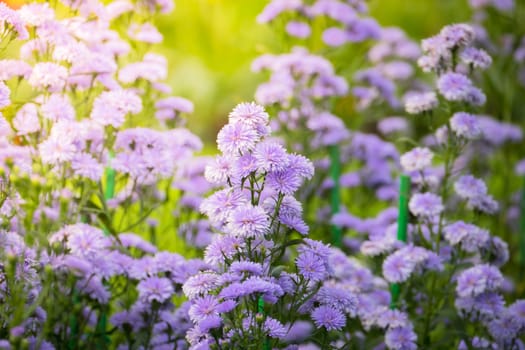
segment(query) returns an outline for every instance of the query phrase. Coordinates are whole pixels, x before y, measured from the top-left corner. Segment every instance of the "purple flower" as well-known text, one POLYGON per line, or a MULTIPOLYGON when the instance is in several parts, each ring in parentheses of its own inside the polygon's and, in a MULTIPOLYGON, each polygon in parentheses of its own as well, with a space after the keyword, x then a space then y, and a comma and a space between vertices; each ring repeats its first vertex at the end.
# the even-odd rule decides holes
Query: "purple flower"
POLYGON ((327 272, 324 260, 320 257, 312 252, 308 251, 306 252, 300 253, 296 259, 296 263, 299 273, 307 279, 314 281, 321 281, 327 276, 327 272))
POLYGON ((6 107, 11 104, 10 97, 10 95, 11 91, 3 81, 0 81, 0 109, 6 107))
POLYGON ((0 80, 8 80, 14 77, 18 77, 28 79, 31 74, 32 67, 26 62, 19 60, 14 60, 7 59, 3 60, 0 60, 0 80))
POLYGON ((417 171, 421 171, 431 166, 432 162, 433 154, 428 148, 417 147, 404 154, 400 158, 400 162, 404 170, 408 172, 417 171))
POLYGON ((10 32, 16 33, 19 40, 25 40, 29 38, 29 34, 24 21, 18 12, 8 7, 4 2, 0 2, 0 20, 4 23, 1 25, 5 27, 3 30, 2 35, 5 35, 10 32))
POLYGON ((293 168, 288 168, 282 171, 276 171, 269 173, 266 177, 265 182, 268 187, 286 195, 291 195, 295 193, 299 188, 302 184, 302 180, 295 172, 293 168))
POLYGON ((223 289, 219 294, 220 297, 224 299, 233 299, 257 293, 261 293, 265 294, 265 297, 271 297, 273 298, 282 296, 284 292, 281 287, 277 284, 266 280, 260 277, 253 276, 242 282, 236 282, 231 284, 223 289))
POLYGON ((66 81, 68 77, 68 73, 67 69, 63 66, 55 63, 47 62, 40 62, 35 65, 28 80, 28 82, 32 87, 37 89, 46 90, 46 89, 50 92, 59 92, 63 90, 66 84, 66 81))
POLYGON ((162 34, 158 30, 153 24, 149 23, 145 23, 141 25, 132 22, 128 29, 128 33, 129 37, 135 40, 139 41, 153 44, 162 42, 163 38, 162 34))
POLYGON ((347 290, 340 288, 324 285, 317 294, 315 298, 318 302, 322 304, 331 306, 342 311, 347 314, 354 316, 357 311, 358 300, 353 294, 347 290))
POLYGON ((204 261, 211 265, 224 263, 224 259, 231 259, 238 251, 243 245, 241 238, 224 235, 215 235, 212 242, 208 246, 205 250, 204 261))
POLYGON ((120 242, 124 247, 129 248, 136 248, 146 253, 154 254, 157 252, 157 248, 143 238, 135 234, 131 233, 122 233, 118 235, 120 242))
POLYGON ((475 68, 483 69, 487 69, 491 65, 492 61, 491 57, 484 50, 471 47, 467 47, 461 52, 460 57, 462 61, 466 64, 471 66, 475 68))
POLYGON ((404 350, 416 350, 417 348, 416 339, 417 341, 417 336, 411 327, 398 327, 394 328, 389 328, 385 335, 385 343, 389 349, 404 350))
POLYGON ((471 175, 462 175, 454 184, 454 188, 459 197, 468 200, 486 196, 487 192, 487 187, 483 180, 478 179, 471 175))
POLYGON ((125 117, 128 113, 135 114, 139 113, 142 109, 142 99, 133 92, 129 90, 121 90, 108 91, 101 93, 95 100, 93 104, 93 108, 89 117, 98 124, 104 126, 111 125, 116 128, 120 127, 125 121, 125 117))
POLYGON ((468 140, 472 140, 481 137, 482 131, 479 123, 477 117, 471 114, 463 112, 456 112, 450 120, 450 125, 453 132, 459 137, 464 138, 468 140))
POLYGON ((188 313, 191 320, 196 323, 201 321, 207 318, 219 315, 218 309, 219 303, 216 297, 211 295, 205 295, 207 296, 200 297, 193 300, 190 308, 188 313))
POLYGON ((343 313, 337 309, 327 305, 323 305, 316 308, 312 311, 311 316, 314 322, 317 327, 324 327, 327 331, 336 330, 341 330, 346 324, 346 319, 343 313))
POLYGON ((389 117, 381 120, 377 125, 378 130, 384 135, 389 135, 395 133, 399 133, 408 131, 409 127, 408 123, 406 119, 402 117, 389 117))
POLYGON ((241 275, 245 273, 258 276, 263 274, 263 268, 261 264, 249 261, 234 261, 230 266, 230 272, 241 275))
POLYGON ((410 322, 407 314, 401 311, 397 310, 386 310, 379 315, 377 322, 378 325, 383 328, 388 328, 390 329, 400 327, 410 327, 410 322))
POLYGON ((509 314, 511 314, 518 324, 520 324, 522 328, 525 327, 525 300, 521 299, 523 300, 518 300, 509 306, 508 309, 509 314))
POLYGON ((205 171, 204 175, 207 181, 213 184, 222 185, 226 185, 228 178, 230 178, 232 174, 234 162, 231 157, 223 155, 218 155, 212 162, 206 165, 205 171))
POLYGON ((446 240, 452 245, 461 244, 462 249, 468 252, 476 252, 487 244, 490 236, 488 232, 474 225, 465 223, 462 220, 448 225, 444 229, 444 235, 446 240))
POLYGON ((32 133, 38 132, 40 129, 40 121, 38 117, 38 111, 36 105, 33 103, 25 103, 18 111, 13 121, 13 125, 16 130, 18 135, 26 135, 32 133))
POLYGON ((88 178, 94 181, 99 181, 103 175, 104 169, 102 165, 94 158, 89 154, 85 153, 81 153, 74 156, 71 163, 72 168, 75 174, 79 176, 88 178))
POLYGON ((383 271, 383 275, 386 280, 392 283, 397 283, 406 281, 412 273, 414 269, 416 264, 410 257, 405 254, 400 254, 399 251, 392 254, 385 259, 382 267, 383 271))
POLYGON ((166 98, 157 100, 155 104, 155 108, 157 109, 156 116, 159 120, 173 119, 176 115, 176 112, 185 113, 193 113, 194 107, 192 102, 184 98, 171 96, 166 98))
POLYGON ((44 118, 46 118, 55 122, 62 120, 75 120, 75 110, 71 104, 68 97, 66 95, 56 94, 52 94, 41 106, 40 110, 44 118))
POLYGON ((443 27, 439 34, 442 39, 447 47, 451 49, 456 48, 462 46, 467 46, 471 44, 475 37, 474 29, 468 24, 461 23, 459 24, 448 25, 443 27))
POLYGON ((493 291, 499 288, 503 281, 503 277, 500 271, 496 267, 486 264, 482 265, 477 265, 471 268, 465 270, 458 276, 457 282, 456 293, 461 297, 477 296, 486 291, 493 291))
POLYGON ((153 276, 139 282, 137 288, 139 295, 139 299, 146 303, 151 303, 154 301, 161 303, 171 298, 174 293, 174 291, 172 283, 169 279, 153 276))
POLYGON ((429 192, 424 193, 418 193, 413 195, 409 202, 409 208, 412 214, 416 216, 425 217, 432 217, 438 215, 443 212, 444 208, 441 197, 429 192))
POLYGON ((434 109, 438 104, 438 100, 436 94, 433 92, 425 92, 421 93, 412 93, 407 95, 404 99, 405 106, 405 110, 410 114, 417 114, 430 111, 434 109))
POLYGON ((303 219, 299 216, 286 213, 282 214, 280 212, 279 217, 279 219, 283 225, 285 225, 303 235, 307 235, 309 231, 309 227, 308 226, 303 219))
POLYGON ((257 144, 253 153, 256 161, 257 167, 263 171, 270 172, 280 171, 284 171, 287 167, 289 162, 288 155, 285 149, 280 145, 272 141, 264 141, 257 144))
POLYGON ((185 295, 190 299, 194 299, 198 296, 203 294, 207 294, 217 286, 218 275, 214 273, 208 272, 202 272, 198 274, 189 278, 184 284, 182 288, 185 295))
POLYGON ((236 157, 245 152, 253 149, 258 141, 260 137, 256 129, 255 129, 249 125, 242 123, 231 123, 224 126, 220 131, 217 137, 217 143, 219 150, 226 155, 230 155, 236 157))
POLYGON ((70 249, 71 253, 79 256, 90 257, 98 256, 102 253, 110 246, 110 242, 106 236, 100 230, 85 224, 77 224, 69 226, 68 230, 70 233, 67 240, 67 247, 70 249))
POLYGON ((263 208, 259 206, 242 206, 232 211, 227 228, 229 233, 234 236, 248 238, 259 237, 268 232, 269 220, 268 216, 263 208))
POLYGON ((286 11, 291 11, 300 9, 303 5, 301 0, 288 0, 284 1, 280 0, 275 0, 268 3, 261 13, 257 16, 257 22, 262 23, 267 23, 271 21, 277 17, 277 16, 286 11))
POLYGON ((228 219, 232 211, 247 204, 248 202, 243 193, 239 191, 227 189, 216 192, 204 200, 200 206, 201 212, 207 215, 213 225, 221 225, 228 219))
POLYGON ((268 316, 264 323, 264 329, 266 333, 267 331, 268 336, 274 338, 282 338, 287 334, 287 330, 282 323, 275 319, 268 316))
POLYGON ((299 21, 291 21, 287 23, 286 28, 286 32, 290 35, 299 38, 303 39, 308 37, 311 33, 311 29, 309 25, 307 23, 299 21))
POLYGON ((473 87, 472 83, 469 78, 462 74, 453 72, 449 72, 444 74, 438 79, 437 86, 438 90, 447 100, 452 101, 464 101, 468 100, 470 92, 473 87))
POLYGON ((330 27, 323 32, 322 37, 324 43, 330 46, 336 47, 344 44, 348 41, 348 37, 346 32, 343 29, 335 27, 330 27))

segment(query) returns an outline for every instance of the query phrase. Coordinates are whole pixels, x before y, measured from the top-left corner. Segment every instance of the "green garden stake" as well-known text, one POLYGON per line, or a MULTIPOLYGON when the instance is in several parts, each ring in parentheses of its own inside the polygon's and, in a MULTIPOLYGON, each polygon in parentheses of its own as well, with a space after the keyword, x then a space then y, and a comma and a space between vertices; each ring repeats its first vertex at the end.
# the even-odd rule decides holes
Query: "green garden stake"
MULTIPOLYGON (((339 213, 340 209, 341 196, 340 195, 340 180, 341 172, 340 151, 338 145, 332 145, 328 147, 330 159, 330 176, 333 181, 333 186, 331 192, 331 211, 332 215, 339 213)), ((342 229, 336 225, 332 225, 331 228, 332 240, 332 244, 336 247, 342 247, 342 229)))
MULTIPOLYGON (((398 241, 407 242, 408 211, 408 204, 410 189, 410 178, 406 175, 401 175, 400 179, 399 202, 398 208, 397 237, 398 241)), ((396 283, 392 283, 390 287, 391 297, 391 309, 396 309, 400 293, 400 285, 396 283)))
MULTIPOLYGON (((261 295, 258 299, 258 313, 263 314, 264 314, 264 300, 261 295)), ((270 350, 270 343, 268 338, 267 337, 263 345, 263 350, 270 350)))
MULTIPOLYGON (((105 170, 106 184, 105 192, 104 194, 105 200, 111 199, 114 197, 115 187, 115 170, 111 167, 108 166, 105 170)), ((111 159, 113 158, 113 154, 114 153, 110 152, 109 157, 111 159)))
POLYGON ((520 248, 520 275, 522 280, 525 275, 525 175, 523 178, 523 188, 521 189, 520 212, 520 236, 519 240, 520 240, 519 244, 520 248))

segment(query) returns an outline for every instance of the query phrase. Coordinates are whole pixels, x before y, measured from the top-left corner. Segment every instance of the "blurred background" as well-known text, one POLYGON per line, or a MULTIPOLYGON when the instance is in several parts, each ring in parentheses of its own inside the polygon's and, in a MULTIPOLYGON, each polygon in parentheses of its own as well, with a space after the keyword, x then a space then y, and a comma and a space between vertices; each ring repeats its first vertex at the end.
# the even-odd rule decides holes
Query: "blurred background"
MULTIPOLYGON (((164 43, 154 49, 167 57, 169 64, 169 83, 173 88, 173 94, 188 98, 195 103, 195 111, 188 120, 188 128, 199 135, 209 147, 213 149, 217 132, 224 123, 230 110, 239 102, 252 100, 256 87, 266 77, 250 72, 250 64, 258 55, 269 52, 282 53, 289 50, 279 47, 279 34, 268 25, 258 24, 255 19, 269 1, 265 0, 175 0, 176 5, 175 12, 158 18, 156 24, 164 36, 164 43)), ((369 0, 370 11, 380 24, 386 26, 392 25, 399 26, 406 31, 409 36, 417 40, 436 34, 444 24, 467 21, 472 17, 466 0, 369 0)), ((25 0, 3 0, 15 9, 23 4, 25 0)), ((363 51, 354 53, 363 56, 363 51)))
MULTIPOLYGON (((279 52, 276 42, 276 33, 267 25, 261 25, 256 22, 256 15, 261 12, 268 0, 177 0, 175 11, 171 14, 160 18, 157 25, 165 37, 164 45, 158 50, 168 57, 170 68, 169 84, 174 88, 174 93, 191 99, 195 104, 195 112, 188 120, 189 128, 203 138, 208 145, 214 146, 215 135, 225 121, 228 113, 234 105, 240 102, 253 100, 255 89, 258 83, 265 79, 263 75, 250 72, 250 63, 260 54, 270 52, 279 52)), ((466 21, 472 17, 466 0, 371 0, 369 4, 371 12, 381 25, 394 25, 402 27, 412 38, 418 40, 436 34, 444 24, 466 21)))

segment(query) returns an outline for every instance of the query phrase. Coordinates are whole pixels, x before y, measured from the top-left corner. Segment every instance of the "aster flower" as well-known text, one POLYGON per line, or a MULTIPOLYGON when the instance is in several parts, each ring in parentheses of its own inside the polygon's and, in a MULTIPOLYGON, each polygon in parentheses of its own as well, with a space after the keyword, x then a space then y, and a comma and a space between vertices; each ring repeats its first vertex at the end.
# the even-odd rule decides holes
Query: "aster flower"
POLYGON ((209 293, 213 289, 217 286, 217 281, 218 277, 215 273, 207 272, 202 272, 198 274, 189 278, 184 284, 182 288, 185 294, 189 299, 193 299, 200 295, 209 293))
POLYGON ((10 97, 10 95, 11 91, 3 81, 0 81, 0 108, 3 108, 11 104, 10 97))
MULTIPOLYGON (((77 175, 88 178, 94 181, 99 181, 103 175, 104 169, 102 164, 101 164, 94 158, 89 154, 85 153, 77 154, 71 158, 72 161, 71 165, 74 172, 77 175)), ((70 157, 65 157, 57 160, 64 160, 70 157)))
POLYGON ((417 348, 416 339, 417 341, 417 336, 413 331, 412 327, 398 327, 394 328, 389 328, 385 335, 385 342, 386 346, 390 349, 403 350, 416 350, 417 348))
POLYGON ((479 123, 475 115, 463 112, 457 112, 451 117, 450 122, 451 130, 459 137, 464 138, 468 140, 472 140, 480 137, 482 132, 479 123))
POLYGON ((404 254, 400 254, 396 252, 385 259, 383 263, 383 274, 386 280, 392 283, 397 283, 406 281, 410 276, 415 268, 416 265, 414 261, 404 254))
POLYGON ((19 135, 25 135, 37 132, 40 130, 40 121, 38 117, 38 113, 37 106, 33 103, 25 103, 18 111, 13 121, 13 125, 19 135))
POLYGON ((311 29, 309 25, 307 23, 299 21, 291 21, 287 23, 286 28, 286 32, 290 35, 299 38, 303 39, 309 37, 311 33, 311 29))
POLYGON ((434 154, 427 148, 416 147, 410 151, 404 154, 400 158, 400 162, 404 170, 409 172, 414 171, 421 171, 428 167, 432 165, 432 159, 434 154))
POLYGON ((408 131, 409 127, 408 123, 406 119, 401 117, 389 117, 381 120, 377 125, 378 130, 384 135, 388 135, 396 133, 402 133, 408 131))
POLYGON ((129 37, 135 40, 152 44, 158 43, 162 42, 163 38, 162 34, 158 30, 153 24, 149 23, 145 23, 141 25, 136 23, 132 23, 128 29, 128 33, 129 37))
POLYGON ((430 111, 437 107, 438 103, 437 97, 434 92, 425 92, 423 93, 413 93, 406 96, 404 100, 405 104, 405 110, 410 114, 417 114, 430 111))
POLYGON ((174 293, 174 289, 170 280, 166 278, 161 278, 153 276, 138 282, 137 289, 139 293, 139 299, 146 303, 150 304, 155 301, 161 303, 171 298, 174 293))
POLYGON ((387 328, 408 327, 410 326, 410 322, 407 314, 401 311, 397 310, 386 310, 380 314, 378 318, 377 323, 381 328, 387 328))
POLYGON ((343 313, 337 309, 327 305, 323 305, 316 308, 312 311, 311 316, 314 322, 317 327, 324 327, 327 331, 336 330, 341 330, 346 324, 346 319, 343 313))
POLYGON ((456 24, 450 25, 443 27, 439 34, 443 39, 446 45, 451 49, 457 47, 463 46, 467 46, 471 44, 475 37, 474 29, 468 24, 460 23, 462 24, 456 24))
POLYGON ((307 251, 300 254, 296 259, 296 263, 299 273, 307 279, 314 281, 320 281, 326 277, 327 273, 325 262, 322 258, 315 254, 307 251))
POLYGON ((466 250, 471 252, 482 247, 487 241, 489 237, 489 233, 485 231, 474 225, 466 223, 462 221, 458 221, 447 225, 444 229, 444 236, 447 241, 452 245, 457 245, 461 243, 462 247, 466 250))
POLYGON ((24 21, 18 12, 8 7, 5 3, 1 2, 0 5, 0 21, 2 21, 5 28, 2 32, 1 34, 4 35, 4 30, 8 33, 12 32, 17 34, 18 39, 25 40, 29 38, 29 34, 25 26, 24 21))
POLYGON ((227 228, 228 231, 231 235, 248 238, 253 237, 258 237, 264 234, 268 231, 269 220, 268 216, 263 208, 258 206, 242 206, 232 211, 227 228))
POLYGON ((491 65, 492 61, 491 57, 483 49, 479 49, 472 47, 467 47, 461 52, 460 57, 463 62, 468 65, 474 68, 487 69, 491 65))
POLYGON ((263 327, 268 336, 272 338, 283 338, 287 333, 287 329, 282 323, 275 319, 270 317, 267 317, 264 323, 263 327))
POLYGON ((241 238, 227 235, 215 235, 210 244, 206 247, 204 256, 204 260, 211 265, 222 263, 224 263, 224 259, 231 259, 238 251, 243 245, 241 238))
POLYGON ((503 281, 503 277, 500 272, 496 267, 485 264, 483 265, 477 265, 463 271, 458 277, 456 291, 460 297, 476 296, 486 291, 493 291, 499 288, 503 281))
POLYGON ((449 101, 465 101, 469 98, 469 94, 473 87, 471 80, 466 76, 462 74, 453 72, 449 72, 444 74, 438 79, 437 84, 438 91, 449 101))
POLYGON ((104 92, 95 99, 91 113, 90 118, 98 124, 105 126, 111 125, 116 128, 120 127, 124 122, 124 118, 128 113, 135 114, 139 113, 142 109, 142 99, 130 90, 115 90, 113 91, 104 92))
POLYGON ((241 275, 245 273, 252 275, 261 275, 263 272, 263 268, 261 264, 249 261, 234 261, 230 266, 230 272, 241 275))
POLYGON ((217 137, 217 144, 220 151, 227 155, 235 157, 244 152, 252 150, 254 148, 260 137, 257 131, 252 127, 243 123, 234 123, 232 124, 227 124, 222 128, 217 137))
POLYGON ((428 217, 432 217, 440 214, 445 209, 442 203, 442 199, 438 196, 429 192, 424 193, 418 193, 413 195, 409 202, 409 208, 412 214, 417 216, 428 217))
POLYGON ((219 303, 216 297, 209 295, 205 295, 207 296, 200 297, 192 301, 192 303, 188 313, 191 320, 195 322, 199 322, 204 320, 209 317, 218 316, 218 309, 219 303))
POLYGON ((322 304, 331 306, 342 311, 354 317, 357 311, 358 301, 355 295, 348 291, 340 288, 323 285, 315 297, 315 300, 322 304))
POLYGON ((484 182, 480 179, 478 179, 471 175, 464 175, 459 178, 454 184, 454 188, 456 192, 461 198, 466 199, 470 199, 487 195, 487 188, 484 182))
POLYGON ((283 194, 288 195, 292 195, 298 190, 302 183, 301 179, 297 175, 291 168, 281 171, 277 171, 269 173, 266 177, 266 185, 271 188, 283 194))
POLYGON ((76 111, 71 104, 70 100, 66 95, 56 94, 52 94, 40 107, 40 111, 43 117, 56 122, 60 120, 74 120, 76 111))
POLYGON ((36 64, 33 68, 30 77, 29 75, 28 83, 33 87, 37 89, 46 90, 46 89, 50 92, 59 92, 63 90, 66 84, 66 81, 68 77, 68 73, 67 69, 63 66, 55 63, 49 62, 42 62, 36 64))
POLYGON ((289 159, 286 150, 280 145, 274 142, 270 141, 265 141, 258 143, 254 150, 253 154, 258 168, 264 171, 268 172, 283 171, 287 168, 289 159))

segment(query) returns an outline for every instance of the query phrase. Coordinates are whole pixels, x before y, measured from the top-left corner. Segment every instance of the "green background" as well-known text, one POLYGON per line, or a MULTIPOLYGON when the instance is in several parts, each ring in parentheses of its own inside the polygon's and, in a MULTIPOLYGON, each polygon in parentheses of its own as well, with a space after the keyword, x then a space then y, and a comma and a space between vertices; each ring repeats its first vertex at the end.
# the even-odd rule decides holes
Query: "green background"
MULTIPOLYGON (((270 26, 256 23, 256 15, 261 12, 268 0, 178 0, 174 12, 160 18, 157 24, 165 38, 164 44, 156 50, 167 56, 170 67, 169 83, 173 88, 174 94, 186 97, 195 103, 195 113, 188 118, 188 125, 191 130, 201 136, 208 145, 213 145, 216 133, 225 121, 227 115, 234 105, 240 102, 253 100, 255 89, 264 76, 250 72, 250 64, 259 54, 278 51, 275 44, 280 34, 272 30, 270 26)), ((369 2, 370 13, 384 26, 394 25, 402 28, 414 39, 419 40, 434 34, 445 24, 468 21, 472 16, 465 0, 373 0, 369 2)))

